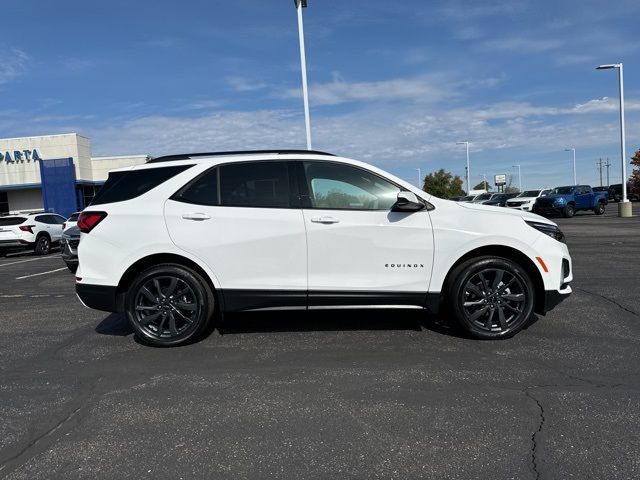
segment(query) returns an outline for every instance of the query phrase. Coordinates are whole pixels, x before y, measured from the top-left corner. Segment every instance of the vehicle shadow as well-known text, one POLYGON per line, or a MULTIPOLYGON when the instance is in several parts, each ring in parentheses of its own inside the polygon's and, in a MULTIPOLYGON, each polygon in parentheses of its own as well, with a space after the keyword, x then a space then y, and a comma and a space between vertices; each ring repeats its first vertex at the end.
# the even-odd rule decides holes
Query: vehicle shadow
POLYGON ((121 336, 127 336, 133 334, 134 332, 124 314, 112 313, 102 320, 95 328, 95 332, 102 335, 121 336))
MULTIPOLYGON (((426 330, 446 336, 467 339, 471 337, 453 326, 449 320, 441 315, 435 316, 429 315, 422 311, 410 310, 376 310, 360 309, 356 310, 343 310, 259 312, 227 313, 222 318, 217 317, 213 329, 209 329, 204 336, 209 337, 215 329, 219 335, 232 335, 258 333, 365 331, 419 331, 426 330)), ((124 314, 113 313, 102 320, 95 328, 95 332, 102 335, 119 336, 127 336, 135 334, 124 314)), ((523 329, 527 330, 540 319, 535 314, 523 329)))

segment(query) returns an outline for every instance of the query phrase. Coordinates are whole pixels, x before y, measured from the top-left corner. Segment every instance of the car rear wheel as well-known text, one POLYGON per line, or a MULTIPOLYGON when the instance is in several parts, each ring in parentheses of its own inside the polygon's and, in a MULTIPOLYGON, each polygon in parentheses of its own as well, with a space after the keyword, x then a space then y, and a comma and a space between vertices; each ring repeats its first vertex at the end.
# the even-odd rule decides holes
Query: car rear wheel
POLYGON ((605 205, 603 202, 599 202, 595 208, 594 209, 594 213, 597 215, 603 215, 605 212, 605 205))
POLYGON ((532 316, 535 299, 535 292, 533 284, 527 272, 516 263, 506 258, 494 257, 482 257, 463 262, 452 274, 453 280, 448 294, 449 308, 457 324, 467 333, 477 338, 484 339, 506 338, 514 335, 524 327, 532 316))
POLYGON ((50 253, 51 247, 51 243, 50 239, 47 234, 42 234, 37 238, 35 248, 35 253, 39 255, 46 255, 50 253))
POLYGON ((141 273, 132 284, 127 293, 126 308, 128 319, 138 337, 148 344, 155 346, 178 346, 196 341, 207 328, 213 315, 215 303, 214 297, 207 283, 197 272, 178 264, 166 264, 153 267, 141 273))
POLYGON ((565 218, 570 218, 574 216, 575 212, 574 206, 570 204, 569 204, 563 209, 562 213, 565 218))

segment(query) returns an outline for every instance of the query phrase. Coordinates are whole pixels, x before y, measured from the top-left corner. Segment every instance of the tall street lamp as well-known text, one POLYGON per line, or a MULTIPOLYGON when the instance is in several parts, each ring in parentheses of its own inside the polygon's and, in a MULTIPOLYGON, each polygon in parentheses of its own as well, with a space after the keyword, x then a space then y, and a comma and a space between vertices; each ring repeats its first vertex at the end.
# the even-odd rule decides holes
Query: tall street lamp
POLYGON ((576 149, 574 148, 566 148, 565 151, 572 151, 573 153, 573 175, 574 185, 577 185, 576 166, 576 149))
POLYGON ((522 191, 522 186, 521 169, 521 165, 514 165, 511 167, 517 167, 518 169, 519 190, 521 193, 522 191))
POLYGON ((456 142, 457 145, 463 145, 463 143, 466 147, 466 171, 467 191, 467 195, 471 194, 470 193, 471 188, 470 183, 470 172, 469 151, 469 142, 467 141, 459 141, 461 142, 456 142))
POLYGON ((416 168, 416 169, 418 173, 418 185, 417 183, 418 188, 422 189, 422 184, 421 186, 422 179, 421 174, 421 170, 420 168, 416 168))
POLYGON ((632 213, 632 208, 630 202, 628 202, 627 193, 626 152, 625 126, 624 111, 624 83, 623 66, 622 62, 617 64, 606 64, 598 66, 596 70, 618 69, 619 85, 619 105, 620 127, 620 136, 622 176, 622 200, 619 204, 618 216, 623 217, 631 217, 632 213))
POLYGON ((299 43, 301 64, 302 80, 303 95, 305 119, 306 138, 307 148, 308 150, 312 150, 311 137, 311 132, 309 108, 308 92, 307 79, 306 58, 304 40, 304 33, 302 9, 307 7, 307 0, 293 0, 297 11, 297 13, 299 36, 299 43))

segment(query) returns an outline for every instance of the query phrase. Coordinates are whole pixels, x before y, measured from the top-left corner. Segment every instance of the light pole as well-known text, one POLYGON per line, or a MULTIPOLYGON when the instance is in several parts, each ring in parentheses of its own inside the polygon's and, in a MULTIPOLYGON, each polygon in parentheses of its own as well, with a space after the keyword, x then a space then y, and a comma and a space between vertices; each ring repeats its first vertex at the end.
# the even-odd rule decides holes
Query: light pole
POLYGON ((471 190, 470 181, 471 176, 470 175, 469 149, 469 142, 467 141, 459 141, 461 142, 456 142, 457 145, 463 145, 463 143, 466 147, 466 169, 467 191, 467 195, 469 195, 471 190))
POLYGON ((521 165, 514 165, 511 167, 517 167, 518 169, 519 190, 521 193, 522 191, 522 186, 521 169, 521 165))
POLYGON ((618 69, 619 85, 619 105, 620 127, 620 136, 622 176, 622 200, 619 205, 618 215, 621 217, 630 217, 632 214, 632 209, 631 204, 628 202, 627 193, 626 152, 625 126, 624 111, 624 81, 623 66, 622 62, 617 64, 607 64, 596 67, 597 70, 618 69))
POLYGON ((418 185, 417 183, 418 188, 422 189, 421 183, 422 181, 421 173, 421 169, 420 168, 416 168, 416 169, 418 173, 418 185))
POLYGON ((575 148, 565 148, 565 151, 572 151, 573 153, 573 173, 574 185, 577 185, 576 166, 576 153, 575 148))
POLYGON ((304 34, 302 8, 307 8, 307 0, 293 0, 296 7, 297 13, 299 36, 299 42, 301 66, 302 82, 304 107, 305 121, 306 136, 307 150, 312 150, 311 137, 311 132, 309 108, 308 92, 307 79, 306 58, 304 40, 304 34))

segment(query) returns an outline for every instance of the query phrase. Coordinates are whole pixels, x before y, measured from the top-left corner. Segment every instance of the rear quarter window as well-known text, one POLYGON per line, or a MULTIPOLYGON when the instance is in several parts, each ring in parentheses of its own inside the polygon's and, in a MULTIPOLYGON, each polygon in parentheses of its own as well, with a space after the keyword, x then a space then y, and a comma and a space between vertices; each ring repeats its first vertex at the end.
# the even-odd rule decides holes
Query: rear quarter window
POLYGON ((180 165, 176 166, 116 172, 110 173, 108 178, 100 191, 94 198, 90 205, 92 206, 101 204, 114 203, 129 200, 137 197, 151 190, 178 174, 194 165, 180 165))

